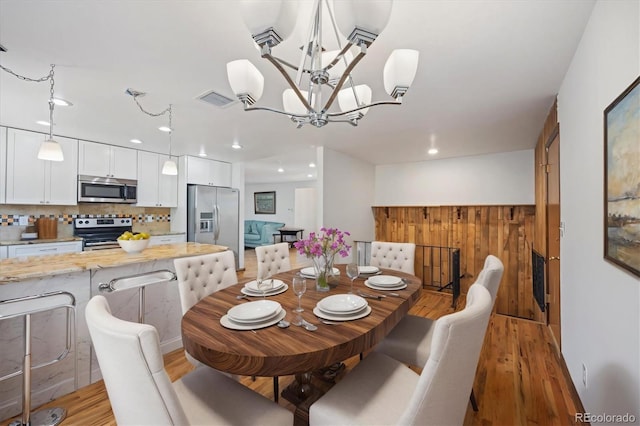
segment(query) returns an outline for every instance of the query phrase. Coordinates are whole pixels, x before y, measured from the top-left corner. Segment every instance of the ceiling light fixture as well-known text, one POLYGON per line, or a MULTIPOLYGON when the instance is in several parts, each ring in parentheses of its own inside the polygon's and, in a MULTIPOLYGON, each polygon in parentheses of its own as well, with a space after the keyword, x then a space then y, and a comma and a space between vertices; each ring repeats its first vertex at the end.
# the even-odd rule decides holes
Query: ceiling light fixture
POLYGON ((434 155, 438 153, 438 149, 434 148, 430 148, 428 151, 429 156, 430 155, 434 155))
POLYGON ((54 140, 52 136, 53 130, 53 114, 55 105, 54 90, 54 72, 55 64, 51 64, 51 69, 48 75, 37 79, 30 78, 19 75, 8 68, 0 65, 0 68, 22 80, 33 82, 43 82, 48 80, 50 83, 50 96, 48 101, 49 107, 49 133, 48 138, 44 140, 40 146, 37 156, 38 159, 53 161, 63 161, 64 159, 62 148, 59 143, 54 140))
POLYGON ((203 157, 207 157, 207 154, 204 152, 200 152, 198 155, 198 156, 203 157))
POLYGON ((262 96, 264 85, 264 77, 252 63, 245 58, 227 63, 228 79, 233 92, 243 104, 245 111, 265 110, 289 116, 298 128, 309 123, 319 128, 330 122, 345 122, 356 126, 371 106, 386 105, 401 105, 403 97, 412 83, 417 70, 419 51, 404 49, 394 50, 388 58, 383 70, 384 89, 395 100, 371 102, 372 92, 370 87, 364 84, 355 85, 351 74, 354 68, 366 54, 368 48, 387 25, 391 12, 392 0, 378 0, 374 2, 361 0, 342 0, 333 2, 334 11, 327 0, 315 0, 307 39, 297 66, 272 55, 272 49, 287 38, 292 32, 295 25, 298 3, 288 0, 269 1, 241 0, 240 7, 245 22, 261 52, 261 57, 272 63, 290 86, 283 94, 283 110, 266 107, 253 106, 262 96), (338 49, 328 50, 328 40, 323 37, 323 4, 334 33, 338 49), (340 111, 329 110, 337 99, 340 111), (338 31, 347 37, 344 47, 338 31), (359 50, 354 57, 350 50, 354 46, 359 50), (290 75, 285 67, 295 71, 295 76, 290 75))
POLYGON ((284 169, 280 167, 281 168, 279 168, 276 170, 280 173, 284 173, 284 169))
POLYGON ((72 106, 74 105, 70 102, 64 99, 60 98, 53 98, 52 100, 55 105, 58 106, 72 106))
POLYGON ((161 173, 165 175, 178 175, 177 164, 171 159, 172 131, 173 133, 172 122, 172 106, 171 104, 164 110, 158 113, 152 113, 145 110, 139 102, 137 98, 146 95, 146 93, 137 91, 129 88, 130 89, 126 89, 125 93, 133 97, 135 102, 141 111, 148 115, 155 117, 161 116, 167 113, 169 114, 169 125, 159 127, 159 130, 169 133, 169 158, 164 163, 161 173))
POLYGON ((39 121, 36 121, 36 125, 37 124, 45 126, 49 126, 51 124, 47 121, 41 120, 37 120, 39 121))
POLYGON ((312 162, 307 165, 311 168, 315 168, 316 166, 316 164, 312 162))
POLYGON ((232 148, 237 150, 242 149, 242 145, 241 145, 237 142, 233 142, 232 147, 232 148))

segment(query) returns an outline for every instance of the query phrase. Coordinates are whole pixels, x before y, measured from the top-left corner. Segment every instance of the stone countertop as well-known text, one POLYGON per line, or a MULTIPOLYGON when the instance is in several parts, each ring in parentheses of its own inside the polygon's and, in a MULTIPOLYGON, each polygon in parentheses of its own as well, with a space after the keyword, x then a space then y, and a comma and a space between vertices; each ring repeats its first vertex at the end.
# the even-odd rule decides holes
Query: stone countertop
POLYGON ((43 256, 23 257, 0 260, 0 285, 29 279, 104 268, 114 267, 163 259, 169 259, 214 253, 227 250, 227 247, 215 245, 188 242, 147 247, 142 253, 130 254, 119 248, 104 250, 91 251, 43 256))
POLYGON ((0 246, 17 245, 42 244, 43 243, 55 243, 68 242, 81 241, 84 239, 77 237, 62 237, 64 238, 46 239, 34 239, 26 240, 4 241, 0 241, 0 246))

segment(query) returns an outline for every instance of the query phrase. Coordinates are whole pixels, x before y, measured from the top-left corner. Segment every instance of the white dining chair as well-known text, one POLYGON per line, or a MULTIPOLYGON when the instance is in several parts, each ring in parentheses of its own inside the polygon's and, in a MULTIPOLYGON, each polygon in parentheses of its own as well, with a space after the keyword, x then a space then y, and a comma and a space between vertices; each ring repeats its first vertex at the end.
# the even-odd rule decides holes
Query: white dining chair
POLYGON ((164 368, 157 330, 152 325, 128 322, 112 316, 107 300, 102 296, 95 296, 87 304, 85 315, 90 334, 116 421, 120 425, 285 425, 293 423, 292 413, 230 378, 210 368, 200 367, 190 372, 172 384, 164 368))
POLYGON ((382 268, 386 268, 408 273, 414 275, 414 267, 415 251, 416 247, 414 243, 404 243, 390 242, 372 241, 371 247, 370 265, 382 268))
POLYGON ((310 426, 323 425, 463 425, 469 394, 472 386, 492 306, 490 294, 485 287, 475 284, 468 291, 466 309, 441 317, 435 322, 430 356, 419 375, 404 364, 380 352, 372 352, 322 397, 310 406, 309 420, 310 426))
MULTIPOLYGON (((203 298, 217 291, 238 283, 235 267, 235 259, 233 251, 228 250, 222 252, 174 259, 174 264, 177 279, 182 311, 183 315, 194 305, 203 298)), ((185 358, 195 366, 203 365, 185 351, 185 358)))
MULTIPOLYGON (((376 346, 375 351, 383 353, 399 361, 412 366, 423 366, 430 356, 435 320, 414 315, 406 315, 383 340, 380 344, 376 346)), ((494 305, 504 268, 502 263, 496 256, 490 255, 485 260, 484 267, 478 275, 475 283, 486 288, 494 305)), ((471 398, 474 410, 477 411, 477 404, 473 392, 471 398)))
POLYGON ((289 244, 285 242, 276 244, 255 247, 255 251, 257 260, 257 278, 261 279, 269 277, 281 272, 285 272, 291 270, 291 266, 289 248, 289 244))

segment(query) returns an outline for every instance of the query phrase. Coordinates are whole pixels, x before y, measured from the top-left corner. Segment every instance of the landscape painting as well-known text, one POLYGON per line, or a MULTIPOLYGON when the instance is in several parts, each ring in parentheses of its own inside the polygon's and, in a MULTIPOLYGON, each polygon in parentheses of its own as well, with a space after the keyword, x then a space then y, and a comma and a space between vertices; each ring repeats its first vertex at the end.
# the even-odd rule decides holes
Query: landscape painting
POLYGON ((614 101, 604 111, 605 173, 605 238, 604 257, 640 277, 640 83, 640 76, 614 101))

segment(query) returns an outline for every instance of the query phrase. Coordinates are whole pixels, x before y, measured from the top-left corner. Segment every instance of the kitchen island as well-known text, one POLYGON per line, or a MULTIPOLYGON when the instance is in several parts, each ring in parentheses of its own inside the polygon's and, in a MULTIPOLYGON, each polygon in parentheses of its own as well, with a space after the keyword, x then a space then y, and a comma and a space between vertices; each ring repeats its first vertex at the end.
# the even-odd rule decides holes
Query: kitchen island
MULTIPOLYGON (((130 254, 121 249, 114 249, 0 260, 0 301, 56 291, 64 291, 72 294, 76 300, 74 348, 68 356, 58 363, 32 371, 32 408, 99 380, 101 376, 98 364, 93 354, 84 316, 84 310, 89 299, 95 295, 102 294, 108 299, 115 317, 130 321, 137 321, 139 300, 137 289, 105 293, 98 287, 115 279, 162 270, 174 271, 173 259, 225 251, 228 247, 195 243, 179 243, 152 246, 137 254, 130 254)), ((169 352, 182 346, 180 330, 181 311, 177 281, 165 281, 148 285, 145 289, 145 322, 154 325, 158 331, 163 352, 169 352)), ((65 346, 66 324, 66 313, 62 310, 54 310, 31 316, 33 365, 55 359, 65 346)), ((0 377, 21 370, 23 355, 24 321, 20 318, 0 320, 0 377)), ((0 419, 5 419, 21 413, 21 375, 0 382, 0 419)))

